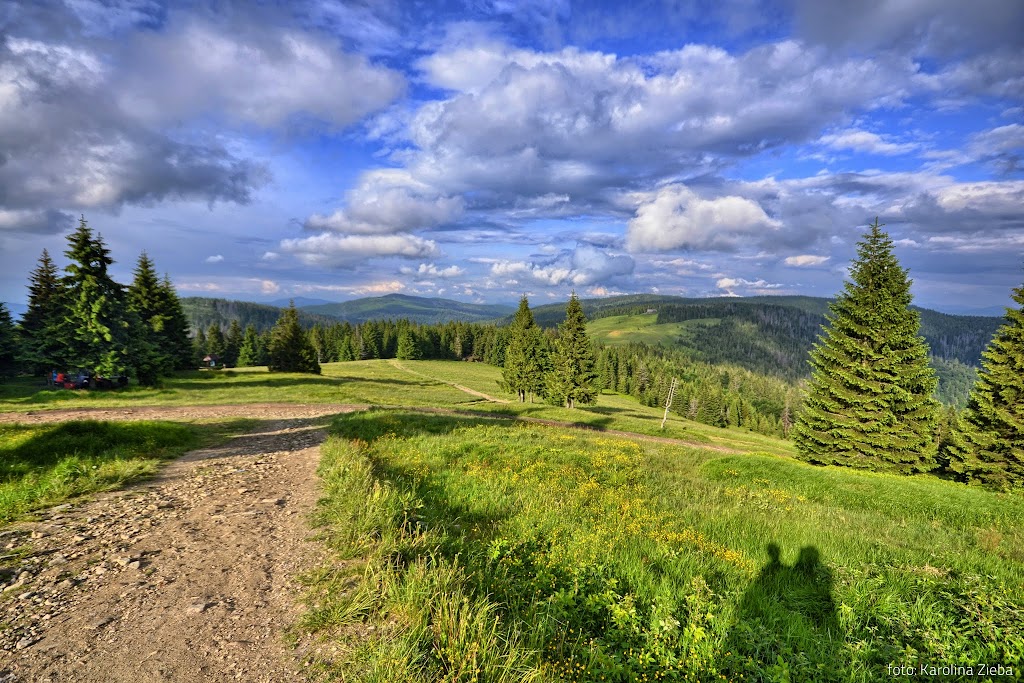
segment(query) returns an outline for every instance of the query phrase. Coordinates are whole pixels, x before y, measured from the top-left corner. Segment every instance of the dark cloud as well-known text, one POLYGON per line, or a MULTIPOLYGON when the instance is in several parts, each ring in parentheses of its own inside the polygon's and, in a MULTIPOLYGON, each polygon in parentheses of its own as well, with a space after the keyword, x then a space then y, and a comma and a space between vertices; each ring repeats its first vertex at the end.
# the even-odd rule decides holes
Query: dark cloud
POLYGON ((53 209, 41 210, 28 209, 16 210, 0 209, 0 235, 5 232, 14 233, 55 234, 63 232, 73 226, 74 218, 71 214, 53 209))
POLYGON ((1013 0, 977 0, 970 2, 959 0, 919 0, 915 2, 894 2, 887 0, 835 0, 827 3, 816 0, 793 0, 797 31, 808 40, 840 48, 866 52, 892 48, 938 56, 960 55, 989 50, 994 45, 1024 47, 1024 4, 1013 0))
MULTIPOLYGON (((182 141, 140 123, 119 107, 110 93, 115 82, 105 61, 87 48, 17 37, 15 25, 0 37, 0 90, 3 94, 0 121, 0 210, 27 210, 47 212, 96 208, 117 209, 127 203, 150 203, 170 198, 247 203, 255 189, 265 184, 269 173, 261 163, 238 157, 213 139, 182 141)), ((53 222, 28 222, 38 229, 53 222)))
MULTIPOLYGON (((32 210, 37 216, 60 210, 117 209, 129 204, 147 205, 167 200, 248 203, 270 177, 268 166, 209 123, 238 123, 272 127, 300 120, 316 120, 342 128, 399 95, 405 80, 393 71, 373 65, 363 56, 346 54, 320 36, 233 19, 245 12, 199 13, 170 20, 164 4, 145 0, 83 0, 73 3, 7 3, 0 9, 3 25, 0 40, 0 211, 32 210)), ((53 220, 18 220, 19 230, 52 230, 53 220)))

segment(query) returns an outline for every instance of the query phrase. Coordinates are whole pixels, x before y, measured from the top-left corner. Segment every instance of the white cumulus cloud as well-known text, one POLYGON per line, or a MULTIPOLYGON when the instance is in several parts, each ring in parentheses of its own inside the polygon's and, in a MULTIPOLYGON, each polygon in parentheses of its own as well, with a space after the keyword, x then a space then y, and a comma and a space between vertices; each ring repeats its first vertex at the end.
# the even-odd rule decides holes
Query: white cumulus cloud
POLYGON ((769 217, 757 202, 738 196, 727 196, 708 199, 702 198, 683 184, 673 184, 662 187, 638 207, 635 217, 628 222, 626 241, 631 252, 664 251, 683 248, 728 251, 734 250, 746 242, 760 241, 764 233, 778 229, 781 223, 769 217))
POLYGON ((430 277, 435 277, 445 279, 457 277, 464 274, 465 270, 459 266, 453 265, 443 268, 439 268, 433 263, 422 263, 416 268, 404 267, 400 269, 401 273, 407 275, 413 275, 418 279, 422 279, 430 277))
POLYGON ((830 257, 817 255, 796 255, 785 258, 784 261, 785 265, 799 267, 805 267, 821 265, 830 260, 830 257))
POLYGON ((834 149, 844 149, 873 154, 892 156, 912 152, 919 148, 916 143, 904 143, 892 142, 873 132, 853 129, 825 135, 821 137, 820 142, 834 149))
POLYGON ((286 239, 281 242, 281 250, 295 255, 308 265, 337 266, 351 265, 370 258, 392 256, 406 258, 421 258, 435 256, 439 252, 434 242, 417 236, 404 234, 390 235, 340 235, 329 233, 324 233, 304 238, 286 239))

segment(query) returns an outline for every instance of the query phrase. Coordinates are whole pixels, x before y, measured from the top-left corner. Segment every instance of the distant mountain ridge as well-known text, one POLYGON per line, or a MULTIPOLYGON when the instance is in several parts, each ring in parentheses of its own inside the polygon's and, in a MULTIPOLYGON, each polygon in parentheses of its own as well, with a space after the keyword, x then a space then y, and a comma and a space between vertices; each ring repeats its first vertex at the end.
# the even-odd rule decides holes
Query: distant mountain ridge
POLYGON ((510 314, 514 311, 514 307, 505 305, 467 303, 449 299, 420 297, 400 294, 389 294, 379 297, 363 298, 345 302, 303 306, 299 309, 308 313, 328 316, 353 323, 382 319, 406 319, 416 323, 431 324, 452 321, 477 322, 497 319, 510 314))
MULTIPOLYGON (((360 323, 372 320, 405 319, 422 324, 432 324, 453 321, 475 322, 497 320, 515 311, 512 306, 465 303, 448 299, 419 297, 397 294, 360 299, 339 303, 317 303, 309 305, 298 305, 302 298, 295 299, 301 326, 308 328, 316 324, 329 325, 340 322, 360 323)), ((225 328, 235 319, 244 327, 252 323, 260 332, 271 328, 290 300, 285 300, 282 306, 241 301, 201 297, 186 297, 181 299, 184 311, 193 328, 207 329, 214 322, 225 328)))

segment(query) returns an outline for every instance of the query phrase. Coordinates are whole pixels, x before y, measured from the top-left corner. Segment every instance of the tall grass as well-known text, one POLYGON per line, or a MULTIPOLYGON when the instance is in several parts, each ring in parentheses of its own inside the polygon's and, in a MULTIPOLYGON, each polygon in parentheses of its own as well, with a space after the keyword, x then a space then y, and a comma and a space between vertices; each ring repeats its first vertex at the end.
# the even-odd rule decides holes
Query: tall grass
POLYGON ((817 468, 777 457, 735 456, 556 429, 390 411, 337 417, 321 469, 327 489, 318 520, 337 559, 311 579, 310 606, 304 627, 332 637, 341 653, 320 666, 341 680, 548 681, 772 680, 815 681, 891 680, 889 665, 1004 665, 1019 673, 1024 649, 1023 499, 928 479, 909 479, 817 468))

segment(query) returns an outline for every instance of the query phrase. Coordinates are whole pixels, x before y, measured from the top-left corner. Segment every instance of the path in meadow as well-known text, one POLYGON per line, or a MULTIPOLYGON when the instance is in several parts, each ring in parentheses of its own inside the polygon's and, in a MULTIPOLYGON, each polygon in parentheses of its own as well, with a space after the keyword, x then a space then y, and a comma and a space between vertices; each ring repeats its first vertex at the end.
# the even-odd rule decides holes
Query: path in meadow
MULTIPOLYGON (((358 407, 319 405, 254 405, 140 409, 119 411, 69 411, 80 419, 173 419, 242 416, 261 419, 261 426, 218 447, 194 451, 166 466, 157 478, 137 486, 44 511, 37 521, 19 523, 0 532, 0 555, 16 561, 17 572, 0 577, 0 683, 59 681, 291 681, 301 679, 303 643, 295 650, 286 645, 283 634, 300 616, 298 576, 316 563, 317 545, 312 543, 308 517, 319 495, 316 473, 325 416, 358 407)), ((22 422, 57 418, 57 412, 17 416, 22 422)))
POLYGON ((396 358, 389 361, 392 366, 407 373, 411 374, 437 382, 445 384, 465 393, 484 400, 496 403, 509 403, 510 401, 493 397, 485 393, 470 388, 451 381, 440 379, 411 369, 403 365, 396 358))

